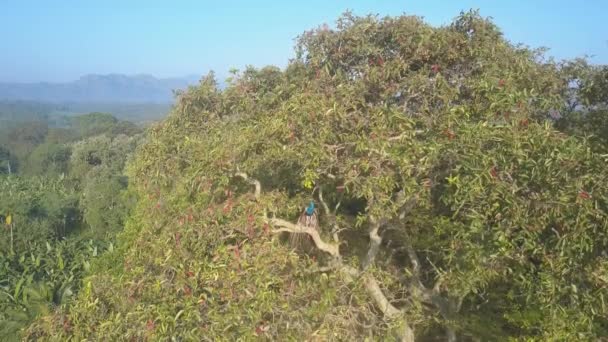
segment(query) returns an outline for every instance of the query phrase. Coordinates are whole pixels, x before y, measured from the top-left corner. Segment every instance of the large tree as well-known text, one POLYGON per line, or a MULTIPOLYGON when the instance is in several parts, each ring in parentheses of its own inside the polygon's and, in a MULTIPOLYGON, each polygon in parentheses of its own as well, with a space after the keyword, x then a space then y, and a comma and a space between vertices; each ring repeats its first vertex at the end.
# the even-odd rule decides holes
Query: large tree
POLYGON ((553 340, 592 339, 607 334, 608 225, 606 157, 595 153, 586 138, 566 135, 553 128, 554 114, 576 109, 567 108, 569 77, 562 66, 543 59, 542 53, 508 43, 493 23, 472 12, 463 14, 446 27, 433 28, 416 17, 357 17, 347 14, 338 20, 336 29, 326 26, 304 33, 297 41, 296 56, 284 70, 272 67, 236 72, 226 90, 219 90, 212 74, 182 94, 169 119, 152 129, 129 172, 140 201, 116 252, 109 254, 105 269, 88 280, 92 285, 68 311, 31 327, 30 336, 83 339, 149 338, 222 339, 264 337, 270 339, 384 339, 394 336, 410 341, 417 337, 476 338, 484 340, 522 339, 553 340), (311 199, 319 209, 319 227, 297 224, 299 215, 311 199), (296 246, 283 242, 288 235, 304 236, 296 246))

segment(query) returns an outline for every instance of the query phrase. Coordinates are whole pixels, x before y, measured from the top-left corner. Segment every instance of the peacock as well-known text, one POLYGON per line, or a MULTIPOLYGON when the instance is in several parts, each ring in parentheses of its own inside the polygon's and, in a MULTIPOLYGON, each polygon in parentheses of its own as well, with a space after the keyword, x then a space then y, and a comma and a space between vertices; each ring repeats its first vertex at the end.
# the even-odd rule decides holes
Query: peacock
MULTIPOLYGON (((318 211, 315 206, 314 201, 310 201, 309 205, 304 209, 300 216, 298 220, 298 225, 306 227, 310 227, 319 230, 318 211)), ((303 247, 304 241, 308 241, 308 236, 303 233, 291 233, 290 236, 290 244, 294 247, 303 247)))

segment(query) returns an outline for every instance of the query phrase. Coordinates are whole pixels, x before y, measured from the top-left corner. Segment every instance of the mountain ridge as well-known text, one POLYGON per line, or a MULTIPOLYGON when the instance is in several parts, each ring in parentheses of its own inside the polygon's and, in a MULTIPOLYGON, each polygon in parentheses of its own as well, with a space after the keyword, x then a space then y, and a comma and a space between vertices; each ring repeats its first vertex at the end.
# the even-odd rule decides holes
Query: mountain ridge
POLYGON ((183 89, 198 82, 198 77, 193 76, 164 78, 160 78, 147 74, 138 74, 130 75, 115 73, 108 74, 86 74, 74 81, 58 83, 46 82, 21 83, 13 82, 0 82, 0 100, 19 101, 36 101, 54 103, 70 102, 77 103, 172 103, 174 99, 173 90, 183 89))

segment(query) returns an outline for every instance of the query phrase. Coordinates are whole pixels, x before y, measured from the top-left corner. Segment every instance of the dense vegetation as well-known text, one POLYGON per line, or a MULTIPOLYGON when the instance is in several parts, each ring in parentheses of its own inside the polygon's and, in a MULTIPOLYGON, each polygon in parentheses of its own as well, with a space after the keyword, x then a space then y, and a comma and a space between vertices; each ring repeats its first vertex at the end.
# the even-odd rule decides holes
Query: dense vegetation
POLYGON ((51 313, 54 307, 66 304, 81 285, 82 279, 91 266, 92 260, 108 248, 113 248, 113 236, 121 229, 130 201, 126 194, 127 181, 123 171, 126 160, 139 140, 140 130, 134 124, 117 120, 109 114, 93 113, 88 115, 72 117, 65 128, 53 128, 43 117, 29 116, 27 120, 12 120, 0 129, 0 222, 3 228, 0 243, 0 340, 17 340, 20 331, 39 315, 51 313))
MULTIPOLYGON (((34 322, 23 335, 30 340, 252 340, 457 340, 593 340, 608 335, 608 254, 608 187, 606 129, 608 121, 608 67, 587 65, 583 60, 560 62, 544 59, 542 52, 508 43, 493 23, 469 11, 444 27, 431 27, 416 17, 356 17, 346 13, 333 28, 323 26, 299 36, 295 57, 284 70, 272 67, 235 72, 226 89, 219 89, 212 73, 180 96, 169 118, 150 129, 128 168, 129 192, 138 199, 114 245, 94 262, 73 303, 58 306, 34 322), (318 205, 319 228, 295 224, 311 198, 318 205)), ((90 174, 92 179, 77 182, 84 193, 78 204, 102 213, 83 220, 91 227, 117 226, 102 211, 115 207, 112 196, 90 198, 108 187, 97 184, 104 171, 77 167, 80 161, 112 160, 111 153, 90 153, 90 148, 113 146, 110 138, 99 138, 90 144, 74 145, 69 170, 77 178, 90 174)), ((47 258, 60 254, 58 247, 47 247, 47 258)), ((52 203, 69 203, 67 193, 52 203)), ((86 257, 93 246, 80 249, 86 257)), ((128 201, 117 210, 125 213, 128 201)))
POLYGON ((159 120, 165 117, 171 108, 171 103, 139 103, 107 102, 103 103, 95 102, 79 102, 51 103, 31 101, 15 100, 0 100, 0 127, 18 122, 31 121, 45 121, 54 127, 62 127, 69 124, 69 117, 78 116, 84 113, 96 112, 111 113, 116 117, 122 120, 126 120, 139 123, 147 123, 159 120))

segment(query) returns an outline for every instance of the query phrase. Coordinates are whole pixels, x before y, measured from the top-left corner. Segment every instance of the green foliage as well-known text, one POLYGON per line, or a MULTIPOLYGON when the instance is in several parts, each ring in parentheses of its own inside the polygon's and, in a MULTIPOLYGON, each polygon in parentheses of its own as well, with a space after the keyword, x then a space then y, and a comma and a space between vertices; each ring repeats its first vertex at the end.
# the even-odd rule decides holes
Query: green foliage
POLYGON ((576 60, 570 62, 564 63, 563 68, 565 82, 569 83, 569 88, 567 92, 568 104, 568 110, 557 120, 558 127, 563 130, 572 134, 581 135, 588 135, 595 149, 601 152, 606 152, 608 147, 608 66, 599 66, 589 65, 585 60, 576 60))
POLYGON ((82 246, 69 242, 60 242, 59 239, 65 236, 78 225, 79 219, 76 194, 66 188, 64 181, 47 178, 35 178, 1 177, 0 182, 0 213, 11 216, 12 225, 8 227, 3 223, 0 245, 0 336, 1 340, 17 340, 19 330, 25 327, 32 320, 40 315, 49 313, 49 305, 56 305, 64 302, 64 297, 69 295, 73 289, 77 288, 79 280, 83 272, 82 246))
POLYGON ((82 279, 91 267, 91 259, 101 254, 117 232, 122 228, 130 203, 125 190, 128 182, 122 171, 127 159, 134 150, 139 140, 138 136, 125 136, 140 131, 134 125, 117 120, 110 116, 96 114, 75 119, 78 129, 50 128, 42 121, 28 128, 27 124, 10 126, 18 131, 8 131, 9 135, 0 148, 0 173, 7 174, 10 161, 12 176, 0 175, 0 340, 19 340, 23 329, 40 316, 46 315, 67 304, 69 297, 77 293, 82 279), (4 223, 9 215, 12 221, 10 225, 4 223), (108 135, 88 137, 88 135, 101 133, 108 135))
POLYGON ((0 146, 0 174, 8 174, 12 173, 13 168, 16 167, 17 163, 17 159, 16 158, 6 147, 0 146))
POLYGON ((28 156, 27 165, 25 172, 30 175, 41 175, 46 174, 49 176, 58 176, 67 172, 71 152, 70 147, 64 144, 50 143, 44 143, 37 146, 28 156))
POLYGON ((0 128, 0 173, 8 173, 8 164, 10 160, 12 173, 20 173, 28 175, 59 175, 66 172, 71 151, 70 144, 99 135, 105 135, 112 138, 124 135, 131 136, 141 133, 141 128, 131 122, 118 120, 110 114, 98 113, 91 113, 84 115, 70 117, 67 123, 67 128, 50 127, 49 121, 34 121, 28 122, 12 121, 7 125, 0 128))
POLYGON ((0 253, 0 282, 0 338, 4 341, 18 341, 20 330, 27 326, 31 321, 42 315, 49 314, 54 307, 68 303, 71 297, 80 286, 80 280, 90 266, 92 259, 102 252, 100 246, 90 241, 73 240, 67 241, 45 243, 35 242, 30 245, 27 251, 12 255, 0 253))
MULTIPOLYGON (((6 215, 11 213, 13 220, 14 245, 16 253, 27 250, 30 242, 37 241, 46 241, 66 236, 70 231, 70 227, 76 226, 79 219, 77 208, 77 193, 67 187, 65 180, 48 178, 0 177, 0 213, 6 215)), ((0 250, 7 252, 10 248, 10 239, 7 229, 3 229, 3 233, 0 242, 0 250)))
POLYGON ((123 221, 131 204, 131 197, 126 191, 128 182, 127 177, 123 175, 123 170, 128 157, 132 154, 139 141, 139 136, 130 137, 122 135, 112 139, 104 135, 81 141, 73 145, 73 152, 70 165, 70 178, 76 180, 81 193, 79 204, 84 220, 90 230, 86 233, 93 237, 101 238, 113 235, 123 227, 123 221))
MULTIPOLYGON (((608 334, 607 309, 608 188, 605 155, 597 154, 594 143, 572 130, 557 131, 552 112, 577 112, 566 103, 574 97, 600 102, 602 93, 584 85, 571 89, 572 74, 566 66, 543 59, 542 52, 511 45, 492 22, 470 11, 457 17, 450 26, 433 28, 416 17, 356 17, 348 13, 339 19, 335 30, 326 26, 304 33, 297 41, 296 56, 283 71, 273 67, 235 71, 228 87, 220 91, 212 73, 182 94, 169 119, 153 127, 129 168, 130 190, 139 199, 115 250, 102 258, 74 305, 37 321, 27 332, 28 339, 72 340, 165 339, 203 340, 268 339, 272 340, 393 339, 399 325, 409 325, 420 338, 432 339, 447 332, 465 339, 500 340, 594 340, 608 334), (295 221, 311 197, 321 203, 321 191, 324 205, 337 209, 334 216, 323 210, 320 215, 320 238, 339 245, 340 259, 319 251, 291 250, 266 217, 295 221), (399 313, 397 319, 384 314, 376 299, 380 291, 399 313), (252 195, 252 184, 236 176, 241 172, 262 183, 259 197, 252 195), (370 240, 378 223, 380 240, 376 257, 370 240), (358 271, 357 277, 344 276, 347 266, 358 271), (377 292, 369 291, 372 277, 380 284, 377 292), (340 262, 338 270, 320 268, 340 262)), ((109 138, 98 138, 93 145, 75 147, 73 174, 80 178, 114 158, 107 154, 109 138)))

